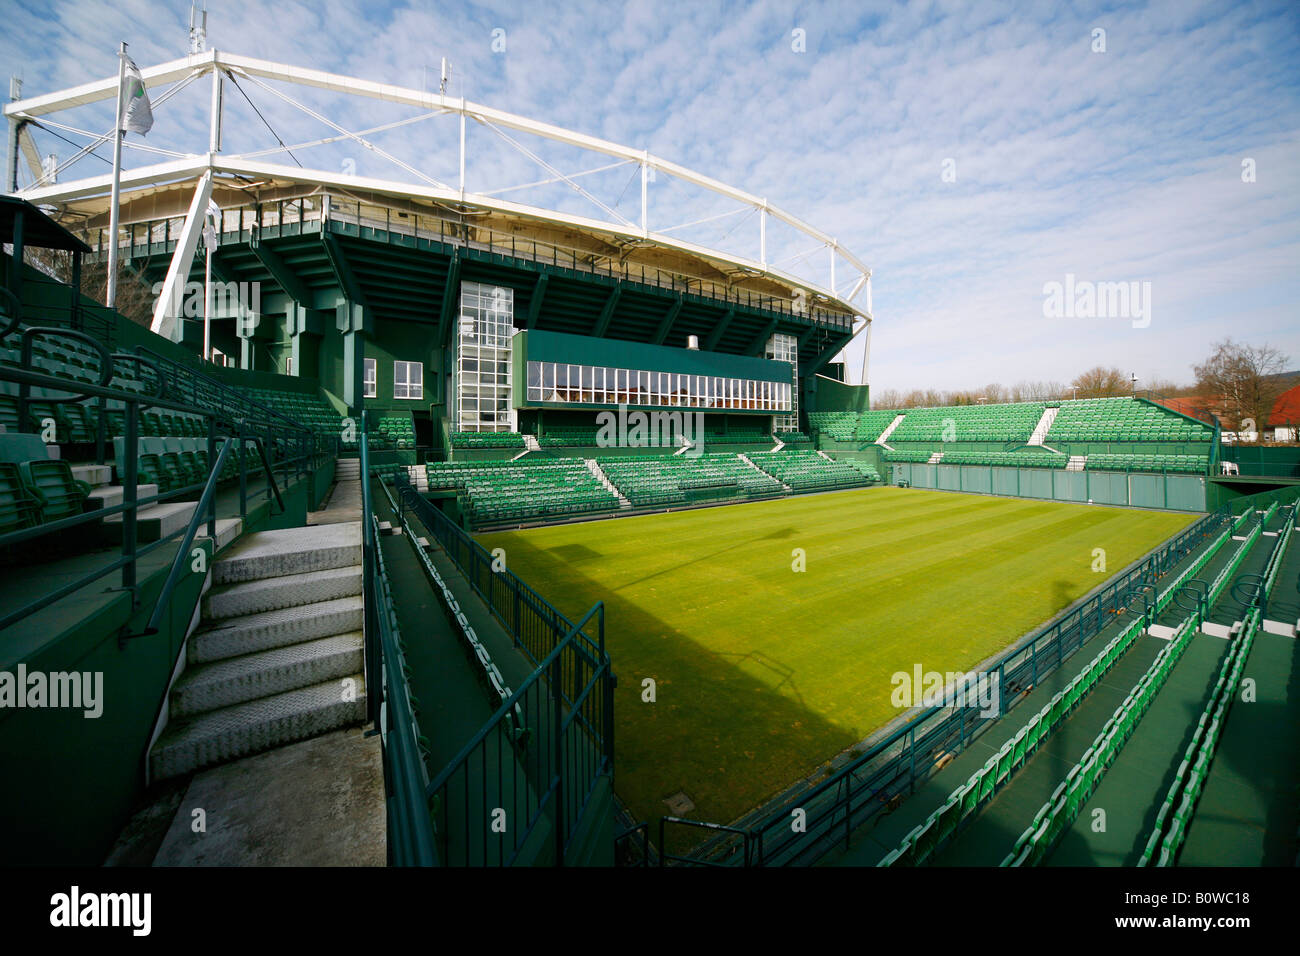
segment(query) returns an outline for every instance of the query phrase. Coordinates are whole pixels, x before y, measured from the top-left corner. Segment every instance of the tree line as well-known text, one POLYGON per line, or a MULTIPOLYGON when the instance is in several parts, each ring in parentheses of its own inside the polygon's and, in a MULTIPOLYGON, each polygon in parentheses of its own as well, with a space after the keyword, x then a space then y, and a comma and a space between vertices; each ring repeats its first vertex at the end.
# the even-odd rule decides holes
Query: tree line
POLYGON ((1158 378, 1145 381, 1117 367, 1096 366, 1081 373, 1068 383, 1057 381, 1022 381, 1009 386, 993 382, 981 388, 952 390, 924 389, 886 389, 872 393, 872 407, 881 409, 953 406, 1134 396, 1180 400, 1179 409, 1200 418, 1218 417, 1225 428, 1236 429, 1246 420, 1254 421, 1258 428, 1296 423, 1284 421, 1268 421, 1277 399, 1289 388, 1300 382, 1300 374, 1287 372, 1289 357, 1268 344, 1255 346, 1226 339, 1215 344, 1208 358, 1192 367, 1192 381, 1183 383, 1158 378))

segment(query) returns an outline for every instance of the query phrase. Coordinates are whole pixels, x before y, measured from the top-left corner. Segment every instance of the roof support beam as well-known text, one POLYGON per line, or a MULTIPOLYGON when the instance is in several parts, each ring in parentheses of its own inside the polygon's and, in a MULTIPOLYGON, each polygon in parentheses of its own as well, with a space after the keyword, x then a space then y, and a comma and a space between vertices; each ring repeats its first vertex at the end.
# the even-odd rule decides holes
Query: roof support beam
POLYGON ((704 349, 708 351, 713 351, 735 316, 735 306, 730 306, 723 315, 715 324, 713 329, 708 335, 704 344, 704 349))
POLYGON ((604 337, 612 320, 615 307, 621 296, 622 286, 616 283, 607 299, 592 333, 593 337, 604 337))
POLYGON ((776 330, 780 319, 774 316, 768 323, 760 333, 749 345, 743 354, 754 356, 760 354, 776 330))
POLYGON ((446 346, 457 304, 460 281, 459 275, 461 262, 459 249, 455 249, 452 254, 449 266, 440 309, 437 337, 436 341, 441 348, 446 346))
POLYGON ((212 172, 205 172, 199 179, 175 248, 161 292, 158 298, 151 324, 151 331, 174 341, 180 341, 180 324, 185 288, 201 232, 212 190, 212 172))
POLYGON ((549 279, 549 273, 542 272, 536 281, 530 297, 529 311, 527 317, 526 328, 531 330, 535 328, 540 316, 541 307, 549 279))
POLYGON ((304 307, 310 307, 312 303, 311 295, 308 289, 283 259, 266 244, 260 241, 256 241, 251 244, 252 252, 289 297, 297 304, 304 307))
POLYGON ((341 244, 329 232, 322 232, 322 239, 325 250, 333 271, 345 298, 350 302, 359 305, 366 305, 366 299, 360 285, 351 269, 341 244))
POLYGON ((659 326, 654 338, 652 341, 654 345, 662 345, 666 339, 672 326, 681 312, 683 305, 683 299, 679 296, 669 309, 659 326))
POLYGON ((829 346, 820 353, 813 361, 809 367, 808 374, 815 374, 823 367, 837 354, 845 348, 847 341, 840 341, 829 346))

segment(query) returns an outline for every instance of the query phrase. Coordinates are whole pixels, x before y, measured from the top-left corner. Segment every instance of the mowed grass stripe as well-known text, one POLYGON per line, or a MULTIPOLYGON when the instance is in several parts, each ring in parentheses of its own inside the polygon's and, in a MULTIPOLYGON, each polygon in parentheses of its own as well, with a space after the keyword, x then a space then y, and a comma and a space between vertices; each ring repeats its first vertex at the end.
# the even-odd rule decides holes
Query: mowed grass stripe
POLYGON ((883 487, 838 493, 480 536, 485 547, 505 549, 508 566, 573 620, 599 599, 607 603, 607 642, 619 680, 616 696, 616 790, 640 818, 653 819, 666 812, 662 799, 683 789, 696 804, 696 818, 728 823, 897 716, 889 700, 894 672, 967 670, 1013 642, 1192 521, 1197 516, 883 487), (656 680, 657 702, 642 702, 643 679, 656 680), (1096 547, 1106 551, 1106 573, 1091 571, 1096 547), (795 548, 805 554, 806 571, 792 571, 795 548))

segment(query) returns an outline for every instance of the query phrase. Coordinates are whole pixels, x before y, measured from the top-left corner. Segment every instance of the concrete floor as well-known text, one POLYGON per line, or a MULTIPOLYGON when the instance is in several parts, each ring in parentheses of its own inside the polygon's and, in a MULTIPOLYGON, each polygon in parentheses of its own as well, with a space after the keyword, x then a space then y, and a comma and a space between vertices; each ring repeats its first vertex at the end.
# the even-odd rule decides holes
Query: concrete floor
POLYGON ((335 732, 195 774, 183 797, 154 861, 154 866, 386 866, 386 806, 379 737, 365 737, 360 727, 335 732), (196 832, 201 820, 205 829, 196 832))

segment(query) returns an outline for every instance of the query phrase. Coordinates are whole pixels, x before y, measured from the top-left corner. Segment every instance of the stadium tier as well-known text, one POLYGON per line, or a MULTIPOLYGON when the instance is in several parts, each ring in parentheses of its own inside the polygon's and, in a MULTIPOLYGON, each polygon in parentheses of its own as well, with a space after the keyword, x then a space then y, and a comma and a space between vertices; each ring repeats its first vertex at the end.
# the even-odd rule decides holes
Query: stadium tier
POLYGON ((867 484, 869 480, 864 474, 848 463, 830 460, 817 452, 783 450, 777 452, 751 453, 746 456, 753 464, 790 488, 805 490, 825 488, 856 487, 867 484))
POLYGON ((1126 398, 1108 398, 1063 401, 1047 434, 1048 442, 1084 442, 1107 441, 1142 442, 1184 442, 1207 443, 1214 438, 1214 430, 1207 425, 1189 419, 1153 403, 1126 398))
POLYGON ((1046 407, 1041 403, 1030 403, 909 409, 890 437, 890 444, 908 442, 965 441, 1028 442, 1046 407))
POLYGON ((430 490, 454 488, 464 492, 469 518, 476 524, 532 520, 586 513, 618 510, 618 496, 606 488, 581 459, 547 459, 527 464, 503 462, 429 464, 424 469, 430 490))

